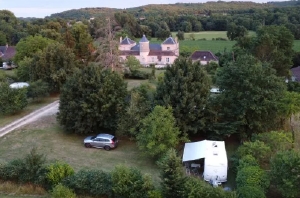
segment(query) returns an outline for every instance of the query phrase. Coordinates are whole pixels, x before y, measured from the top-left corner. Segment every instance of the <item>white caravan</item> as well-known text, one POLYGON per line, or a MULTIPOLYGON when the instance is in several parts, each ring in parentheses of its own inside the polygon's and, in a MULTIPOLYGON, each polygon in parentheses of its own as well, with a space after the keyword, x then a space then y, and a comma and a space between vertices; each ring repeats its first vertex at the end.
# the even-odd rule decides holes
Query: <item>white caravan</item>
POLYGON ((202 141, 189 143, 185 143, 183 157, 182 161, 184 162, 196 160, 203 158, 204 158, 204 168, 203 177, 205 181, 215 182, 219 183, 227 181, 227 177, 228 163, 226 150, 224 141, 218 141, 204 140, 202 141))

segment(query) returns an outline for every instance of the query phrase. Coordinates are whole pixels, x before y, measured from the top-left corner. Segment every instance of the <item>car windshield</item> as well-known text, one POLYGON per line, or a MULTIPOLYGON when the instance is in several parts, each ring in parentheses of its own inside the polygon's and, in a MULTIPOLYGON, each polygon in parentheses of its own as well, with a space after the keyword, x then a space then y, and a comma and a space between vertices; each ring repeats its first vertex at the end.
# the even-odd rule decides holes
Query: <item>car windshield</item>
POLYGON ((98 136, 92 136, 91 139, 94 139, 98 136))

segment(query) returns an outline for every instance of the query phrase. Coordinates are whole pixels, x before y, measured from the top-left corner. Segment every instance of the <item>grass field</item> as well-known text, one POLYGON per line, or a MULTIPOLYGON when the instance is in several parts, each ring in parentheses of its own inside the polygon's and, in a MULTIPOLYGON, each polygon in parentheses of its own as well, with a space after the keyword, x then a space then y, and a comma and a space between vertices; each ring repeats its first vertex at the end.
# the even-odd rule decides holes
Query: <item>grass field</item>
POLYGON ((157 184, 159 180, 159 170, 155 163, 147 157, 143 156, 136 146, 135 142, 125 139, 120 138, 120 143, 118 148, 114 150, 108 151, 101 149, 88 149, 83 146, 83 140, 86 135, 65 134, 60 126, 57 124, 55 115, 44 118, 34 123, 6 135, 0 139, 0 164, 18 158, 22 158, 29 153, 31 149, 36 147, 40 153, 46 154, 48 161, 60 160, 69 164, 77 171, 81 169, 100 169, 106 171, 111 171, 117 164, 123 164, 132 167, 136 167, 144 173, 149 173, 157 184))
MULTIPOLYGON (((132 88, 137 87, 142 84, 145 83, 149 83, 155 87, 156 87, 156 83, 152 81, 139 79, 125 79, 125 82, 127 82, 128 88, 127 86, 128 90, 131 90, 132 88)), ((159 69, 155 71, 156 80, 160 75, 162 75, 160 74, 166 72, 164 71, 166 70, 159 69)), ((149 73, 151 73, 152 68, 141 68, 138 70, 143 71, 149 73)))
POLYGON ((293 48, 296 52, 300 52, 300 40, 295 40, 294 43, 293 48))

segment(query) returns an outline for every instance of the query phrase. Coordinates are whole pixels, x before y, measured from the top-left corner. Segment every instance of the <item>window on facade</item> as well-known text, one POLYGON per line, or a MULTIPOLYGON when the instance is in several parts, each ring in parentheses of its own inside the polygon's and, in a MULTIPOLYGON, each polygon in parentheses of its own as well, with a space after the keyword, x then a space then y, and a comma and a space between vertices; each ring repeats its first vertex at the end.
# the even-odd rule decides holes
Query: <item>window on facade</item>
POLYGON ((167 47, 167 50, 170 50, 170 47, 167 47))
POLYGON ((152 62, 154 62, 154 57, 152 57, 152 62))
POLYGON ((166 59, 167 64, 170 60, 169 58, 166 58, 166 59))

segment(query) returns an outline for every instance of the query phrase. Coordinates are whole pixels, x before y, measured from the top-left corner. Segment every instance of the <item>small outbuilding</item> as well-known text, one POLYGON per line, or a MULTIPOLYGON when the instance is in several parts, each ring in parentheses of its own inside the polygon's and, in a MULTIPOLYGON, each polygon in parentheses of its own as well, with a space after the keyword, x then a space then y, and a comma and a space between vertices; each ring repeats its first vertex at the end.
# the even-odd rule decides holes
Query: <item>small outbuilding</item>
POLYGON ((183 155, 183 160, 182 158, 183 163, 198 160, 204 158, 204 168, 203 177, 205 181, 212 181, 220 183, 222 182, 226 182, 227 180, 228 160, 224 141, 218 141, 205 140, 196 142, 189 143, 185 143, 185 145, 183 155))

